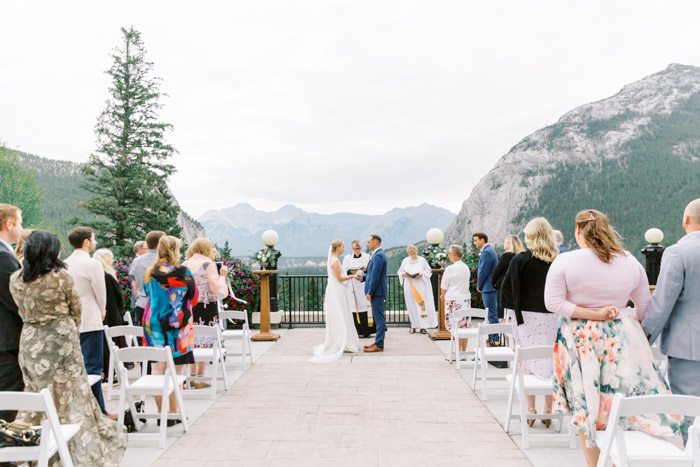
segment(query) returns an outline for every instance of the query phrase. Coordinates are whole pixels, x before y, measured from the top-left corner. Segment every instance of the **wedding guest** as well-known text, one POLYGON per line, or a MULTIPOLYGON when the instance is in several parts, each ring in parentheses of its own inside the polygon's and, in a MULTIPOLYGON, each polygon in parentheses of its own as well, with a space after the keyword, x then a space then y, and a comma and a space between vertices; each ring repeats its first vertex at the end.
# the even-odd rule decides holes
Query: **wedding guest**
POLYGON ((14 252, 17 259, 20 265, 24 257, 23 248, 27 238, 35 229, 24 229, 21 234, 15 246, 14 252))
POLYGON ((138 257, 144 254, 148 251, 148 249, 146 241, 141 240, 136 242, 135 241, 133 248, 134 257, 138 257))
MULTIPOLYGON (((197 290, 194 278, 188 268, 180 265, 182 242, 177 238, 165 235, 159 238, 157 246, 157 258, 155 264, 148 268, 145 274, 144 285, 147 301, 143 316, 144 345, 154 347, 170 347, 177 373, 181 375, 185 365, 195 363, 192 350, 194 343, 192 309, 197 303, 197 290)), ((152 364, 152 375, 165 375, 166 362, 157 362, 152 364)), ((174 392, 170 397, 170 413, 179 411, 174 392)), ((161 409, 161 397, 155 397, 159 413, 161 409)), ((181 420, 168 420, 168 426, 181 422, 181 420)))
POLYGON ((689 203, 684 210, 682 224, 686 235, 675 244, 664 251, 656 287, 642 324, 651 344, 661 335, 661 352, 668 356, 668 375, 672 393, 700 396, 700 354, 697 343, 699 338, 696 326, 700 304, 700 198, 689 203))
MULTIPOLYGON (((462 247, 458 245, 451 245, 448 250, 448 257, 452 264, 445 269, 441 283, 441 293, 440 298, 445 304, 445 326, 448 331, 452 331, 452 326, 456 325, 460 328, 464 328, 471 327, 471 321, 463 318, 457 323, 453 323, 452 316, 454 312, 462 309, 471 307, 471 302, 470 281, 471 275, 468 266, 462 261, 463 253, 462 247)), ((460 352, 465 352, 468 344, 468 339, 459 339, 460 352)))
POLYGON ((418 256, 418 250, 416 246, 411 244, 407 248, 408 257, 403 259, 397 274, 404 291, 404 297, 411 326, 409 333, 414 333, 418 328, 423 335, 427 333, 426 328, 434 328, 438 326, 433 294, 430 279, 432 271, 426 259, 418 256))
MULTIPOLYGON (((134 259, 145 254, 148 250, 147 243, 144 241, 136 241, 133 247, 134 259)), ((132 291, 130 299, 130 309, 134 310, 136 303, 137 289, 138 285, 136 281, 130 280, 132 291)))
POLYGON ((552 232, 554 240, 557 246, 559 253, 562 253, 570 251, 563 244, 564 239, 562 234, 561 231, 557 230, 553 230, 552 232))
POLYGON ((156 261, 158 253, 157 251, 158 243, 161 237, 167 235, 163 231, 150 231, 146 237, 146 242, 148 250, 143 254, 134 259, 129 269, 128 274, 132 284, 136 298, 134 306, 134 324, 138 326, 143 325, 143 315, 147 302, 147 298, 144 283, 146 270, 150 268, 156 261))
MULTIPOLYGON (((511 234, 506 237, 503 243, 504 253, 501 257, 493 273, 492 279, 494 288, 497 292, 498 306, 497 304, 499 320, 502 321, 504 317, 503 294, 507 293, 510 298, 510 291, 504 290, 501 286, 510 263, 514 256, 522 252, 524 249, 520 238, 516 235, 511 234)), ((512 308, 512 299, 510 299, 508 308, 512 308)))
MULTIPOLYGON (((74 251, 65 261, 68 272, 72 277, 77 292, 81 301, 82 315, 80 327, 80 341, 87 373, 91 375, 101 375, 103 370, 104 354, 104 339, 103 322, 106 312, 106 286, 102 266, 98 261, 90 257, 90 253, 94 252, 97 244, 93 230, 88 227, 76 227, 69 232, 68 239, 74 251)), ((100 381, 91 386, 102 412, 106 413, 100 381)))
MULTIPOLYGON (((211 241, 206 238, 198 238, 189 247, 192 254, 187 261, 187 267, 194 278, 199 293, 196 305, 193 310, 193 324, 215 326, 219 324, 218 305, 219 301, 226 297, 228 290, 226 279, 229 270, 223 265, 219 271, 214 261, 216 251, 211 241)), ((212 348, 214 344, 214 337, 194 337, 194 348, 212 348)), ((204 376, 207 362, 199 362, 189 368, 193 376, 200 377, 204 376)), ((198 389, 211 386, 206 382, 195 382, 194 387, 198 389)))
MULTIPOLYGON (((104 277, 106 289, 106 312, 102 324, 110 327, 124 324, 123 319, 123 298, 114 267, 113 268, 114 258, 113 253, 108 248, 102 248, 95 251, 92 257, 99 262, 104 272, 104 277)), ((108 381, 108 371, 110 359, 110 352, 109 345, 112 345, 104 335, 103 345, 103 366, 105 374, 103 380, 108 381)), ((120 349, 126 347, 125 337, 121 336, 115 339, 115 342, 120 349)))
MULTIPOLYGON (((19 360, 27 391, 37 393, 46 387, 51 392, 61 424, 75 424, 80 427, 78 433, 69 441, 68 447, 75 466, 118 466, 125 452, 127 437, 124 426, 104 415, 89 386, 79 335, 79 328, 84 314, 81 309, 82 300, 75 288, 73 278, 59 258, 60 252, 60 242, 53 233, 37 229, 27 239, 24 250, 23 268, 12 275, 10 282, 10 290, 24 322, 21 338, 19 360)), ((29 413, 24 420, 33 425, 41 424, 41 415, 29 413)))
MULTIPOLYGON (((516 344, 522 348, 554 345, 558 329, 559 316, 548 311, 544 303, 544 292, 547 275, 551 264, 558 254, 558 249, 553 239, 551 226, 545 218, 539 217, 531 220, 524 228, 525 240, 528 249, 514 257, 503 281, 503 288, 510 288, 513 301, 513 311, 509 310, 510 320, 513 324, 513 336, 516 344)), ((539 359, 525 362, 523 368, 525 373, 546 381, 551 380, 553 372, 553 359, 539 359)), ((535 396, 527 396, 528 413, 535 414, 535 396)), ((552 396, 545 396, 544 413, 551 413, 552 403, 552 396)), ((551 423, 550 418, 542 420, 547 428, 551 423)), ((535 420, 529 420, 528 425, 533 426, 535 420)))
MULTIPOLYGON (((499 322, 496 292, 492 280, 492 275, 498 263, 498 258, 495 252, 488 242, 488 236, 482 232, 478 232, 473 235, 474 245, 481 250, 478 266, 477 285, 477 292, 482 294, 484 305, 488 310, 488 323, 494 324, 499 322)), ((500 345, 498 341, 498 334, 493 334, 489 336, 489 342, 491 346, 496 346, 500 345)))
MULTIPOLYGON (((353 320, 357 333, 364 338, 370 338, 372 331, 368 323, 367 300, 364 291, 364 286, 360 280, 353 278, 345 282, 348 297, 349 307, 354 316, 353 320)), ((370 258, 369 254, 362 252, 361 244, 359 240, 353 240, 351 243, 352 252, 344 257, 341 268, 347 276, 353 276, 366 273, 370 258)))
MULTIPOLYGON (((22 213, 20 209, 14 206, 2 203, 0 207, 0 391, 16 391, 20 392, 24 390, 24 384, 18 359, 20 336, 22 329, 22 321, 15 303, 11 295, 9 286, 11 274, 21 268, 11 245, 18 242, 22 233, 22 213)), ((16 418, 17 411, 0 411, 0 419, 12 421, 16 418)))
MULTIPOLYGON (((609 225, 607 215, 595 210, 583 210, 575 216, 575 239, 580 248, 558 256, 550 266, 545 285, 545 308, 561 316, 554 352, 554 411, 572 415, 572 421, 579 431, 585 458, 589 466, 595 466, 599 455, 595 442, 596 430, 605 430, 613 397, 617 392, 625 396, 669 393, 669 388, 654 362, 654 358, 639 321, 643 319, 650 299, 649 286, 645 271, 636 258, 623 249, 618 233, 609 225), (634 303, 634 309, 626 306, 629 299, 634 303)), ((627 420, 627 429, 636 429, 660 436, 671 436, 679 430, 679 417, 667 415, 644 415, 627 420)))

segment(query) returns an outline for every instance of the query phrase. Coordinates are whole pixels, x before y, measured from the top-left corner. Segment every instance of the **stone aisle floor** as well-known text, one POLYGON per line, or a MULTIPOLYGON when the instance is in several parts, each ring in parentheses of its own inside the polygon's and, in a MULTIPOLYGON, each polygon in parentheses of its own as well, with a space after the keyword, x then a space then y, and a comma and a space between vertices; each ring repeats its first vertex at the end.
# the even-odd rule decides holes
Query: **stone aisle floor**
POLYGON ((328 364, 307 363, 313 345, 323 342, 324 330, 316 328, 290 330, 274 345, 193 423, 188 433, 180 437, 151 465, 224 466, 368 466, 457 465, 513 467, 532 465, 460 376, 445 360, 439 347, 425 336, 419 334, 409 335, 406 329, 393 328, 387 333, 386 352, 378 355, 363 354, 347 355, 337 362, 328 364))

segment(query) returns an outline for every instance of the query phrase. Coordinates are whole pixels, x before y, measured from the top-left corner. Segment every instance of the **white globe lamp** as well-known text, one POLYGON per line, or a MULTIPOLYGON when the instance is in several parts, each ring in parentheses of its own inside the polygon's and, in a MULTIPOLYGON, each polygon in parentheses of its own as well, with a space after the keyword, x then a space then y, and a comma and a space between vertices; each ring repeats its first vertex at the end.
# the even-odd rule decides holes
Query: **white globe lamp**
POLYGON ((647 230, 645 234, 645 240, 650 244, 659 244, 663 241, 664 237, 663 233, 660 229, 656 228, 652 228, 647 230))
POLYGON ((279 241, 279 237, 278 233, 274 230, 266 230, 262 235, 262 241, 266 246, 270 247, 274 247, 277 243, 279 241))
POLYGON ((426 239, 429 244, 434 245, 438 245, 442 243, 444 236, 441 230, 437 228, 431 228, 426 234, 426 239))

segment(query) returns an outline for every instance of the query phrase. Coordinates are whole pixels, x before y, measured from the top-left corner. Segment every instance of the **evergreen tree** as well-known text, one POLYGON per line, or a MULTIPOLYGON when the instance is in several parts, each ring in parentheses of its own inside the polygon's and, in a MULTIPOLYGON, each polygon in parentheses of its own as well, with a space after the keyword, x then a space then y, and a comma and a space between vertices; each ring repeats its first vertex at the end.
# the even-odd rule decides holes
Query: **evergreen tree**
POLYGON ((227 260, 228 261, 232 259, 232 252, 229 245, 229 241, 227 240, 226 240, 223 248, 219 249, 217 248, 223 260, 227 260))
POLYGON ((22 210, 23 224, 27 227, 36 227, 41 222, 43 217, 39 205, 42 199, 42 190, 37 186, 35 171, 22 167, 17 152, 0 145, 0 202, 14 205, 22 210))
POLYGON ((135 241, 142 240, 150 230, 161 230, 173 236, 180 236, 181 230, 177 222, 179 210, 167 185, 168 178, 175 172, 175 167, 166 161, 177 151, 165 141, 165 133, 172 130, 172 125, 158 121, 158 114, 162 107, 160 99, 166 95, 160 91, 161 78, 150 76, 154 65, 146 60, 146 51, 139 32, 132 27, 127 29, 122 28, 123 44, 112 53, 113 64, 107 73, 113 80, 109 89, 110 97, 96 124, 97 148, 83 169, 86 182, 83 188, 91 193, 89 200, 81 205, 91 212, 99 215, 99 219, 85 223, 94 227, 101 244, 113 247, 120 253, 128 252, 135 241))
POLYGON ((322 299, 318 284, 313 277, 308 284, 307 293, 305 298, 306 300, 306 311, 322 311, 322 299))

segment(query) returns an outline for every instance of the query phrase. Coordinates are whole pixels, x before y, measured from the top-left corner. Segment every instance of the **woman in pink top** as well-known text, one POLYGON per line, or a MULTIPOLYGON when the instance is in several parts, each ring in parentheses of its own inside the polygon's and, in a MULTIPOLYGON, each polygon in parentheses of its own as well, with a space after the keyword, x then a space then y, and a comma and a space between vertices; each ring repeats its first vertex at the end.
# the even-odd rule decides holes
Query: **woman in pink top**
MULTIPOLYGON (((617 233, 608 223, 607 215, 595 210, 585 210, 577 213, 575 237, 580 249, 556 257, 548 272, 545 287, 545 305, 548 310, 561 315, 554 351, 554 409, 560 413, 571 413, 574 425, 579 429, 585 458, 589 466, 596 465, 599 452, 595 445, 595 431, 605 429, 614 394, 619 392, 626 396, 668 393, 669 389, 654 360, 650 347, 639 322, 643 317, 650 299, 648 279, 642 265, 622 247, 617 233), (635 304, 634 308, 626 307, 629 300, 635 304)), ((627 429, 639 429, 658 436, 674 436, 679 430, 679 419, 666 415, 649 415, 626 419, 627 429)))

